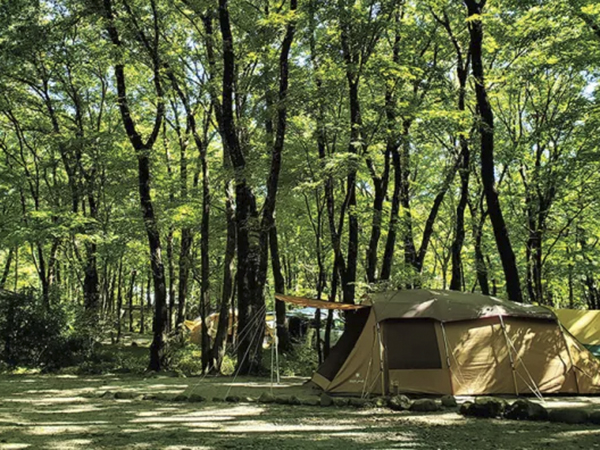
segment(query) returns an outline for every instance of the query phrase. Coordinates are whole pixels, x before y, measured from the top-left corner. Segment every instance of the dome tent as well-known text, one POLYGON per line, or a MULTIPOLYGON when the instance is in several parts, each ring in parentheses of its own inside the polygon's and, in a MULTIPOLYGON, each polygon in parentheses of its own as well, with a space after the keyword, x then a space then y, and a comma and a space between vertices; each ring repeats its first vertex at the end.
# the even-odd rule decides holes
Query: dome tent
MULTIPOLYGON (((422 290, 404 290, 367 295, 360 305, 346 305, 348 327, 328 357, 313 376, 312 381, 327 392, 349 394, 382 394, 407 393, 473 395, 493 394, 570 393, 591 394, 600 393, 600 362, 561 326, 553 312, 543 307, 520 304, 483 295, 448 291, 422 290)), ((321 308, 336 308, 337 303, 319 302, 321 308)), ((290 301, 289 297, 277 296, 281 300, 290 301)))

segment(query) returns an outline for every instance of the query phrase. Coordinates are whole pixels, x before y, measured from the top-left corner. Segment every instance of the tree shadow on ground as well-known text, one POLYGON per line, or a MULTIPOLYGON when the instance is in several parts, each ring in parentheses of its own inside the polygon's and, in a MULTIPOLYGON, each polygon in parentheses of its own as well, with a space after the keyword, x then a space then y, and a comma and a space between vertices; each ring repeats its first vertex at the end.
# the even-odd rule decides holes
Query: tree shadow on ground
MULTIPOLYGON (((370 448, 461 449, 539 449, 600 448, 600 427, 528 422, 518 422, 464 418, 452 411, 428 414, 393 413, 386 409, 327 408, 249 403, 182 403, 139 400, 114 400, 81 395, 88 392, 90 384, 102 387, 104 381, 72 379, 68 388, 53 378, 40 377, 35 383, 9 383, 0 377, 0 449, 104 449, 121 448, 174 450, 193 449, 340 449, 349 450, 370 448)), ((127 383, 133 390, 136 386, 135 380, 128 378, 127 383)), ((145 389, 148 385, 142 380, 137 381, 145 389)), ((175 380, 165 386, 173 387, 175 380)))

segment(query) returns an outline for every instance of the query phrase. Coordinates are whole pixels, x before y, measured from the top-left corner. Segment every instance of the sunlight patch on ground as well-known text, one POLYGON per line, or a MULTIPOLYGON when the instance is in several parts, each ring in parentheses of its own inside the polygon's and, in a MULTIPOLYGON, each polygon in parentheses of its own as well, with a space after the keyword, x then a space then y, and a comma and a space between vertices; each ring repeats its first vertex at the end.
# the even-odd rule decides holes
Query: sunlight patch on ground
POLYGON ((69 439, 71 440, 55 441, 57 442, 48 443, 46 448, 50 449, 63 450, 71 450, 85 448, 89 446, 93 441, 89 439, 69 439))
POLYGON ((30 426, 28 430, 28 434, 41 436, 56 435, 56 434, 73 433, 81 434, 94 432, 98 430, 89 426, 75 425, 63 425, 39 426, 30 426))
POLYGON ((106 409, 102 406, 89 403, 80 403, 68 407, 68 408, 49 410, 44 411, 44 410, 39 411, 40 414, 73 414, 95 412, 100 412, 106 409))
MULTIPOLYGON (((560 432, 555 435, 557 437, 575 437, 587 435, 599 435, 600 437, 600 428, 590 428, 588 429, 576 430, 566 431, 560 432)), ((600 447, 600 443, 599 441, 597 447, 600 447)))
POLYGON ((40 398, 22 398, 4 399, 3 402, 22 403, 36 405, 40 405, 46 406, 56 404, 63 404, 84 403, 88 401, 88 399, 81 397, 44 397, 40 398))

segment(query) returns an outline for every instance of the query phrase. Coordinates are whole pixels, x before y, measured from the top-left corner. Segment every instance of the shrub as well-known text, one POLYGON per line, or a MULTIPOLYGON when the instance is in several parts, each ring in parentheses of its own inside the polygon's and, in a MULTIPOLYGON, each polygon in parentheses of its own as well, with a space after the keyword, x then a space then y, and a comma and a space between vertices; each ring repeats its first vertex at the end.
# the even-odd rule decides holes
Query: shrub
POLYGON ((83 315, 76 310, 68 310, 64 305, 58 304, 44 305, 40 298, 31 293, 19 294, 0 290, 0 360, 10 368, 19 366, 40 368, 46 370, 52 370, 81 363, 91 357, 95 349, 97 325, 83 319, 83 315))

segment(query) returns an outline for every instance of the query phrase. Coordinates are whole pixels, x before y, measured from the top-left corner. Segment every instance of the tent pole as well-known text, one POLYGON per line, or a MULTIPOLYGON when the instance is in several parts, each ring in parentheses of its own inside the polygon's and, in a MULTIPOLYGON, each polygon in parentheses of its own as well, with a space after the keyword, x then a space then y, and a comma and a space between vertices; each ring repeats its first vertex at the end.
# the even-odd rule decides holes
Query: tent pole
POLYGON ((506 341, 509 358, 511 366, 515 393, 518 397, 519 394, 517 381, 516 376, 516 370, 513 357, 511 350, 507 333, 504 322, 502 316, 498 316, 504 336, 506 341))
POLYGON ((565 332, 563 327, 559 320, 557 320, 557 323, 563 339, 573 370, 573 374, 575 379, 576 384, 577 392, 579 395, 581 393, 577 373, 577 368, 574 363, 573 360, 572 355, 570 351, 568 343, 565 336, 565 332))
POLYGON ((379 322, 377 322, 376 327, 379 345, 380 357, 380 365, 381 387, 381 391, 382 395, 386 395, 385 381, 384 358, 385 354, 381 337, 381 327, 379 322))
POLYGON ((450 384, 451 394, 454 395, 454 390, 452 377, 452 373, 450 363, 449 345, 448 342, 444 323, 440 322, 444 344, 444 347, 446 356, 446 360, 448 371, 450 384))

